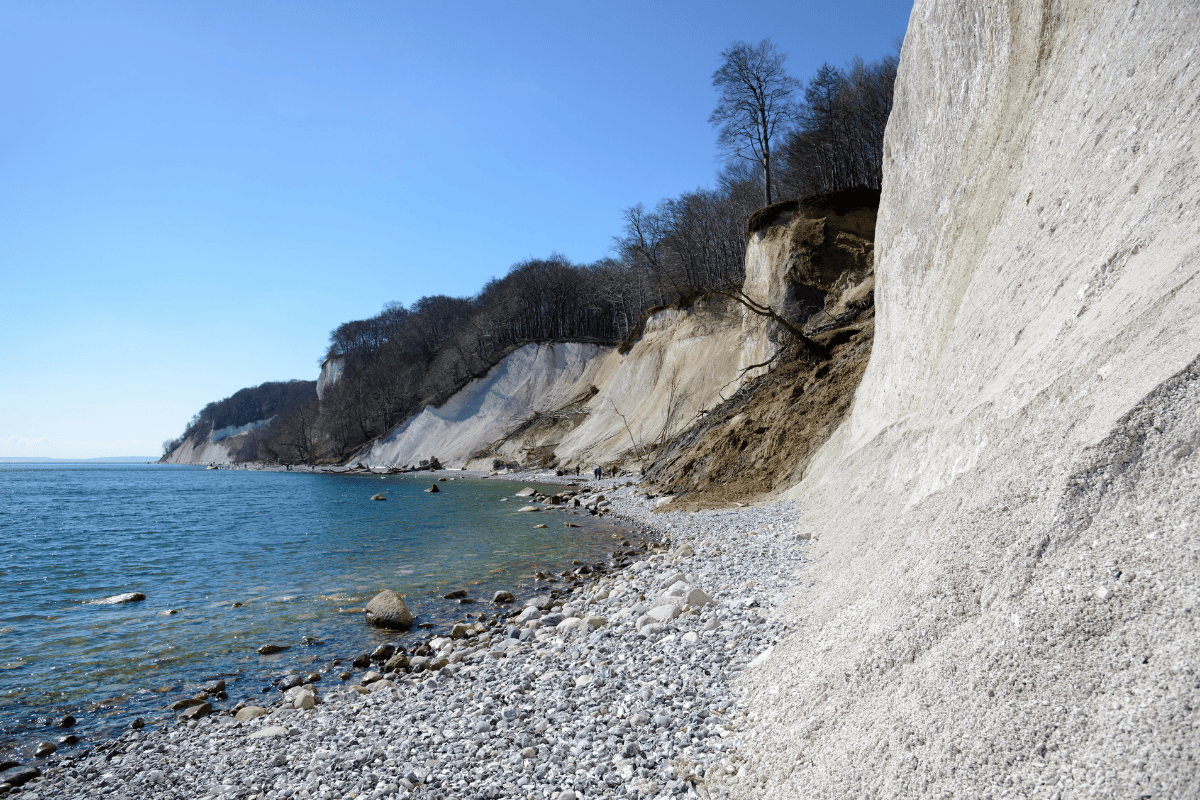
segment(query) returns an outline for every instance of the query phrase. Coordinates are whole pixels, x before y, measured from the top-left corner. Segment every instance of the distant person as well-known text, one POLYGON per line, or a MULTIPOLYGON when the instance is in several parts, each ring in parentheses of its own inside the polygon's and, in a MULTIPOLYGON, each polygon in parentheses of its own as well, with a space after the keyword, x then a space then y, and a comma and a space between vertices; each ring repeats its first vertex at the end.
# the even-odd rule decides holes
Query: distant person
POLYGON ((578 465, 575 468, 575 474, 577 477, 580 473, 580 469, 578 465))
POLYGON ((602 476, 602 471, 601 467, 597 465, 593 471, 594 479, 598 481, 602 476))

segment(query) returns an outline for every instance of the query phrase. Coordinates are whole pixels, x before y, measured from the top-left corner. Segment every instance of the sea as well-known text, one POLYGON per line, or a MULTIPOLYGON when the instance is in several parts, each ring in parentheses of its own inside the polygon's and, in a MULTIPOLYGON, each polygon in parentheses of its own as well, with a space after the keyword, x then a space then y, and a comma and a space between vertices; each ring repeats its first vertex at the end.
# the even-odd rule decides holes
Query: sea
POLYGON ((239 699, 253 701, 281 675, 327 669, 334 659, 348 660, 387 641, 404 646, 463 619, 496 613, 489 601, 496 590, 512 590, 519 600, 538 592, 534 572, 561 573, 575 561, 602 562, 630 532, 583 514, 565 517, 583 527, 565 528, 563 512, 524 514, 515 493, 526 484, 484 479, 446 479, 430 494, 431 475, 375 476, 234 470, 182 465, 91 464, 0 464, 0 752, 26 761, 34 743, 78 735, 78 745, 59 744, 60 752, 89 748, 141 717, 150 725, 169 723, 172 715, 165 707, 211 681, 226 680, 229 707, 239 699), (422 628, 405 635, 367 627, 361 608, 383 588, 401 593, 422 628), (98 606, 88 601, 126 592, 143 592, 145 601, 98 606), (461 604, 441 597, 452 589, 465 589, 476 604, 461 604), (264 644, 288 645, 289 650, 265 657, 255 651, 264 644), (78 720, 70 730, 54 726, 66 714, 78 720))

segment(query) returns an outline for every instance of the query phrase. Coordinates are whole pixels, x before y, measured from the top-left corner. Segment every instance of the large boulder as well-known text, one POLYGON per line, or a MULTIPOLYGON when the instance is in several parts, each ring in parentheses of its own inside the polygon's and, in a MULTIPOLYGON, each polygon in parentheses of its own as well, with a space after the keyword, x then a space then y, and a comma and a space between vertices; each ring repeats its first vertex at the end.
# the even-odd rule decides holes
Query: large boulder
POLYGON ((9 768, 0 773, 0 782, 8 784, 12 786, 21 786, 31 780, 40 776, 40 772, 36 767, 22 765, 9 768))
POLYGON ((398 630, 410 630, 413 626, 413 617, 402 597, 390 590, 384 590, 377 594, 367 605, 365 609, 365 616, 367 623, 376 627, 398 630))

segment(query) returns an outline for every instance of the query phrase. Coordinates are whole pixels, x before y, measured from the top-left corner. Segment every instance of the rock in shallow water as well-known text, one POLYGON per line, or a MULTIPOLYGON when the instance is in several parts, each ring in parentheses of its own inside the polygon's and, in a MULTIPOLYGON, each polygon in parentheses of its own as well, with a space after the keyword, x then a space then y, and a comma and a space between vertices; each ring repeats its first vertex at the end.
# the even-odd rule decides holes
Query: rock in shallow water
POLYGON ((212 704, 205 702, 189 707, 178 716, 182 719, 189 720, 199 719, 208 715, 212 710, 212 704))
POLYGON ((91 600, 85 604, 100 605, 111 605, 143 601, 146 599, 146 595, 140 592, 129 592, 91 600))
POLYGON ((258 648, 256 652, 261 655, 271 655, 288 650, 290 646, 282 645, 263 645, 258 648))
POLYGON ((402 597, 393 591, 385 589, 375 596, 367 605, 365 609, 366 621, 373 626, 397 630, 410 630, 413 626, 413 617, 402 597))

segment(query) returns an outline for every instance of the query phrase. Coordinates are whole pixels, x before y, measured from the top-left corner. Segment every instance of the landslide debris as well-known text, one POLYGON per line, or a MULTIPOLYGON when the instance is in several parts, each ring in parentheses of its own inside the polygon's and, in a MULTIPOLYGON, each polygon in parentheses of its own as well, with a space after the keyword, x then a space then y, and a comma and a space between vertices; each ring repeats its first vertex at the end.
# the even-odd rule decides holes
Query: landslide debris
POLYGON ((751 503, 800 480, 811 458, 849 412, 857 388, 870 357, 875 327, 873 304, 836 327, 814 334, 812 338, 829 349, 829 358, 816 361, 795 344, 782 351, 771 371, 744 384, 735 394, 704 416, 701 421, 674 439, 647 471, 648 486, 653 492, 676 494, 671 510, 724 507, 734 503, 751 503))
POLYGON ((650 490, 677 495, 671 508, 698 509, 753 502, 800 481, 812 457, 847 415, 871 353, 874 334, 874 237, 879 191, 859 188, 774 204, 755 213, 748 222, 747 276, 742 293, 801 327, 817 348, 780 336, 787 343, 770 359, 770 371, 744 382, 735 393, 670 442, 646 471, 650 490))

